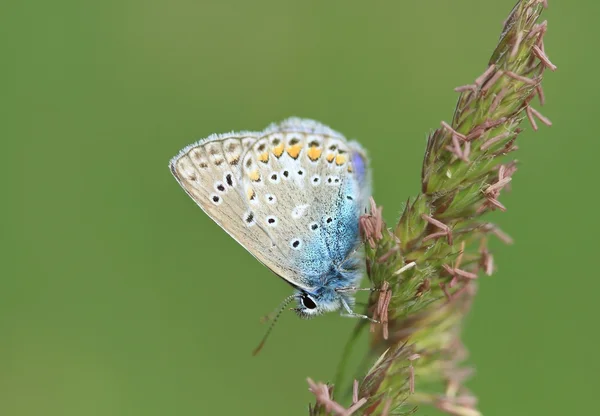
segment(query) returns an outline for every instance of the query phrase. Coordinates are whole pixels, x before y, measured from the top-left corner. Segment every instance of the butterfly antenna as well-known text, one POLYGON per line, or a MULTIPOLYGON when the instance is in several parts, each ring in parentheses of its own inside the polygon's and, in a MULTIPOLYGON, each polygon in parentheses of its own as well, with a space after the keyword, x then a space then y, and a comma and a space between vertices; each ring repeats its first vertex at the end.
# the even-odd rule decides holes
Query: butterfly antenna
POLYGON ((277 313, 272 313, 267 316, 272 316, 272 322, 262 339, 258 346, 253 350, 253 356, 256 356, 262 349, 267 339, 281 314, 285 309, 290 302, 298 296, 296 295, 292 295, 284 299, 284 300, 277 309, 277 313))

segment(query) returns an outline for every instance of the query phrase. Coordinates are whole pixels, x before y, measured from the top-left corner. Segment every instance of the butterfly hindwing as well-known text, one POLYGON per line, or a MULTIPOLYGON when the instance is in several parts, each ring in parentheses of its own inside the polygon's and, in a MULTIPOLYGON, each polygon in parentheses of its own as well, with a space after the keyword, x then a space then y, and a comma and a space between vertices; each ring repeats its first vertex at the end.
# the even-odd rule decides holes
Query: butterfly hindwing
POLYGON ((335 267, 339 267, 357 244, 360 190, 352 165, 352 151, 343 136, 315 122, 305 120, 291 119, 277 125, 271 126, 263 137, 256 142, 245 156, 242 166, 242 179, 247 195, 256 195, 256 199, 248 202, 256 217, 283 252, 287 262, 296 272, 292 278, 310 286, 319 285, 319 278, 335 267))

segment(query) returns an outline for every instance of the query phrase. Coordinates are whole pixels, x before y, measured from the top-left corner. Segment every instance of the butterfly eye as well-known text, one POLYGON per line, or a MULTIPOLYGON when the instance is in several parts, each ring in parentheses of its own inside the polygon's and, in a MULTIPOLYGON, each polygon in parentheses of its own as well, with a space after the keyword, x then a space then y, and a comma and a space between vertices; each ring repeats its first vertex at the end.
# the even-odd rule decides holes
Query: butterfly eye
POLYGON ((306 308, 309 309, 315 309, 317 306, 315 302, 307 295, 303 295, 301 298, 302 305, 306 308))

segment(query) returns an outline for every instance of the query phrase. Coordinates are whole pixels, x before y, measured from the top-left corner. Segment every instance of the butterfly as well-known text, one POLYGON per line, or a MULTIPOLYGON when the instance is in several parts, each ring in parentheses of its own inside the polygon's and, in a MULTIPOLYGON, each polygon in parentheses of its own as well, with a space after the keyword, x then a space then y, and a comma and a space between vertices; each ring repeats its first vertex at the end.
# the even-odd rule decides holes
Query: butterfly
POLYGON ((284 306, 293 300, 297 301, 296 313, 303 318, 308 318, 330 311, 341 310, 343 315, 368 318, 353 311, 354 297, 363 273, 360 257, 355 254, 360 244, 359 217, 364 211, 371 189, 367 157, 363 149, 356 142, 348 142, 343 135, 316 121, 296 118, 290 118, 280 123, 271 125, 261 132, 235 132, 210 136, 184 148, 170 162, 171 172, 184 190, 206 214, 263 264, 293 287, 296 291, 284 301, 284 306))

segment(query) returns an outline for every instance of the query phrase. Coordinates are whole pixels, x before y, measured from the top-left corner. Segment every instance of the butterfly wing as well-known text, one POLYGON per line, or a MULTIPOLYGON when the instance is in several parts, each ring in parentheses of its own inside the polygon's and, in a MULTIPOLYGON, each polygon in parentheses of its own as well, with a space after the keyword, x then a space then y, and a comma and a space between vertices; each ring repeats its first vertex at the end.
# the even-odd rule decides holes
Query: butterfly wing
POLYGON ((358 219, 365 194, 369 188, 365 156, 359 148, 348 144, 340 134, 316 122, 310 120, 291 119, 271 126, 261 133, 236 133, 211 137, 184 149, 170 163, 171 172, 191 198, 218 224, 262 263, 294 286, 309 290, 319 284, 319 278, 342 262, 358 243, 358 219))
POLYGON ((230 235, 260 261, 280 276, 288 272, 281 264, 281 255, 268 234, 255 221, 246 202, 248 196, 242 195, 241 176, 241 160, 251 145, 260 138, 260 133, 247 132, 222 135, 215 135, 183 149, 170 163, 171 172, 182 187, 201 209, 230 235))
POLYGON ((364 195, 369 189, 365 154, 358 147, 350 145, 343 136, 325 126, 310 120, 290 119, 276 125, 272 125, 244 156, 242 167, 242 181, 246 195, 256 195, 255 199, 248 203, 258 223, 264 226, 266 231, 277 244, 293 274, 289 278, 312 287, 325 283, 322 279, 334 269, 338 269, 358 244, 358 221, 363 205, 364 195), (360 167, 362 172, 357 172, 355 167, 360 167))

